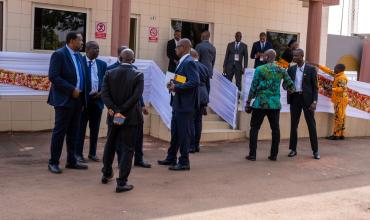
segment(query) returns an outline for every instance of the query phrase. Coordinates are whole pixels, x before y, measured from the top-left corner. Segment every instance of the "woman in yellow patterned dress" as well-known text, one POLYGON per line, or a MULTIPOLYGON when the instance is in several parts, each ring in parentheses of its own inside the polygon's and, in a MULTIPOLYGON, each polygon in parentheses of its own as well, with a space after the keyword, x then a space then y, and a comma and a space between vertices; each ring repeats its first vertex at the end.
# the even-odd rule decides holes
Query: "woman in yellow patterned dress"
POLYGON ((337 64, 334 69, 334 72, 328 68, 319 65, 318 67, 323 71, 328 74, 333 76, 334 80, 332 88, 332 95, 331 99, 334 105, 334 127, 333 134, 326 139, 333 140, 344 140, 345 121, 346 109, 348 102, 347 86, 348 80, 344 73, 346 67, 342 64, 337 64))

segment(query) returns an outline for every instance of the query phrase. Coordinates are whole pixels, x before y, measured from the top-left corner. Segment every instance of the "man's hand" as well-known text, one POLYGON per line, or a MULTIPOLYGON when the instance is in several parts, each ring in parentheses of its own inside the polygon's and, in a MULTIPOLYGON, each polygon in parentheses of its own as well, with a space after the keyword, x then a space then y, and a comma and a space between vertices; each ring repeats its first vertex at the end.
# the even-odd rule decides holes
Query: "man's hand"
POLYGON ((114 114, 114 111, 112 109, 108 109, 108 113, 110 117, 111 115, 113 118, 114 114))
POLYGON ((251 107, 249 99, 246 103, 245 112, 249 114, 252 112, 252 108, 251 107))
POLYGON ((72 97, 74 98, 78 98, 80 94, 80 90, 76 88, 73 90, 72 97))
POLYGON ((115 125, 121 125, 125 122, 124 121, 123 119, 122 122, 118 120, 116 120, 116 118, 120 118, 125 119, 125 117, 120 113, 115 113, 114 116, 114 120, 113 120, 115 125))
POLYGON ((317 104, 318 103, 314 102, 310 105, 309 110, 314 111, 316 110, 317 104))
POLYGON ((144 115, 148 115, 149 113, 149 112, 145 106, 144 108, 143 106, 142 111, 144 115))
POLYGON ((167 86, 167 88, 170 90, 168 91, 174 92, 175 90, 175 85, 171 80, 170 82, 167 86))

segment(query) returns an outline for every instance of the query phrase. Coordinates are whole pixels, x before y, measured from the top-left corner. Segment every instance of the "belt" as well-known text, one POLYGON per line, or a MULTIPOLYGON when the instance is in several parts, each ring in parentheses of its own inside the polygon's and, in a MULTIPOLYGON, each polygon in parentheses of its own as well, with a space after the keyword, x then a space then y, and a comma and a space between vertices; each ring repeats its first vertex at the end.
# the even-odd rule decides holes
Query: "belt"
POLYGON ((292 94, 302 95, 304 93, 302 92, 295 92, 292 94))

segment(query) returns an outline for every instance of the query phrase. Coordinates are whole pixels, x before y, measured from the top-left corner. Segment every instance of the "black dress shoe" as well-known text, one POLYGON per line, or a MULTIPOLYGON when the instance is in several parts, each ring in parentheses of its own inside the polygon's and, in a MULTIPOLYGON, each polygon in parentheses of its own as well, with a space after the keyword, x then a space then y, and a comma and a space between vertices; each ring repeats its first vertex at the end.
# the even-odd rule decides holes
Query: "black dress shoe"
POLYGON ((95 155, 89 155, 88 158, 93 161, 96 162, 100 162, 100 159, 95 155))
POLYGON ((195 151, 196 152, 200 152, 200 148, 196 148, 195 151))
POLYGON ((120 186, 122 185, 117 185, 116 189, 116 193, 119 193, 129 191, 133 189, 134 187, 133 185, 129 185, 125 184, 127 185, 124 185, 120 186))
POLYGON ((188 165, 182 165, 179 164, 175 165, 171 166, 170 165, 169 170, 174 171, 181 171, 190 170, 190 166, 188 165))
POLYGON ((340 138, 340 137, 332 135, 327 137, 326 138, 326 139, 331 140, 339 140, 340 138))
POLYGON ((313 159, 320 160, 321 157, 320 156, 318 152, 314 152, 313 157, 315 158, 313 159))
POLYGON ((108 176, 104 175, 103 175, 101 180, 102 184, 106 184, 112 179, 114 175, 112 171, 111 175, 108 176))
POLYGON ((277 157, 269 156, 268 159, 272 161, 276 161, 277 159, 277 157))
POLYGON ((76 164, 66 164, 65 168, 72 169, 84 170, 88 169, 88 166, 83 164, 81 164, 77 162, 76 164))
POLYGON ((189 150, 189 153, 195 154, 193 153, 197 152, 193 149, 190 149, 192 150, 189 150))
POLYGON ((176 161, 170 161, 166 159, 164 160, 158 160, 158 164, 161 165, 168 165, 173 166, 177 164, 176 161))
POLYGON ((292 149, 288 155, 288 157, 293 157, 297 156, 297 152, 293 150, 292 149))
POLYGON ((256 161, 256 157, 252 156, 248 155, 250 156, 246 156, 245 159, 248 160, 252 161, 256 161))
POLYGON ((345 140, 345 137, 344 136, 340 136, 339 139, 341 140, 345 140))
POLYGON ((87 160, 83 157, 79 156, 76 156, 76 161, 80 163, 87 163, 87 160))
POLYGON ((60 166, 56 165, 48 164, 48 170, 52 173, 57 174, 61 174, 62 172, 62 170, 58 167, 60 166))
POLYGON ((138 167, 147 168, 151 168, 151 164, 147 163, 149 162, 144 161, 136 162, 135 160, 134 166, 138 167))

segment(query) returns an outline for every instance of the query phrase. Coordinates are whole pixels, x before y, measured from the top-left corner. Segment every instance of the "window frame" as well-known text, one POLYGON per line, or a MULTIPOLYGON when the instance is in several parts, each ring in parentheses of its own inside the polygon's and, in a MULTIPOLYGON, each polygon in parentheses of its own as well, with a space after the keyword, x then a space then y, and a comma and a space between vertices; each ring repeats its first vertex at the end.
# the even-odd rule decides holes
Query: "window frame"
POLYGON ((31 9, 32 10, 31 14, 32 18, 31 37, 31 51, 36 52, 45 53, 52 52, 55 50, 39 49, 34 49, 34 41, 35 21, 35 8, 49 9, 52 10, 59 10, 72 12, 85 13, 86 15, 86 27, 85 42, 88 42, 90 38, 90 27, 91 25, 90 10, 86 8, 72 7, 58 5, 54 5, 38 3, 33 3, 31 9))

